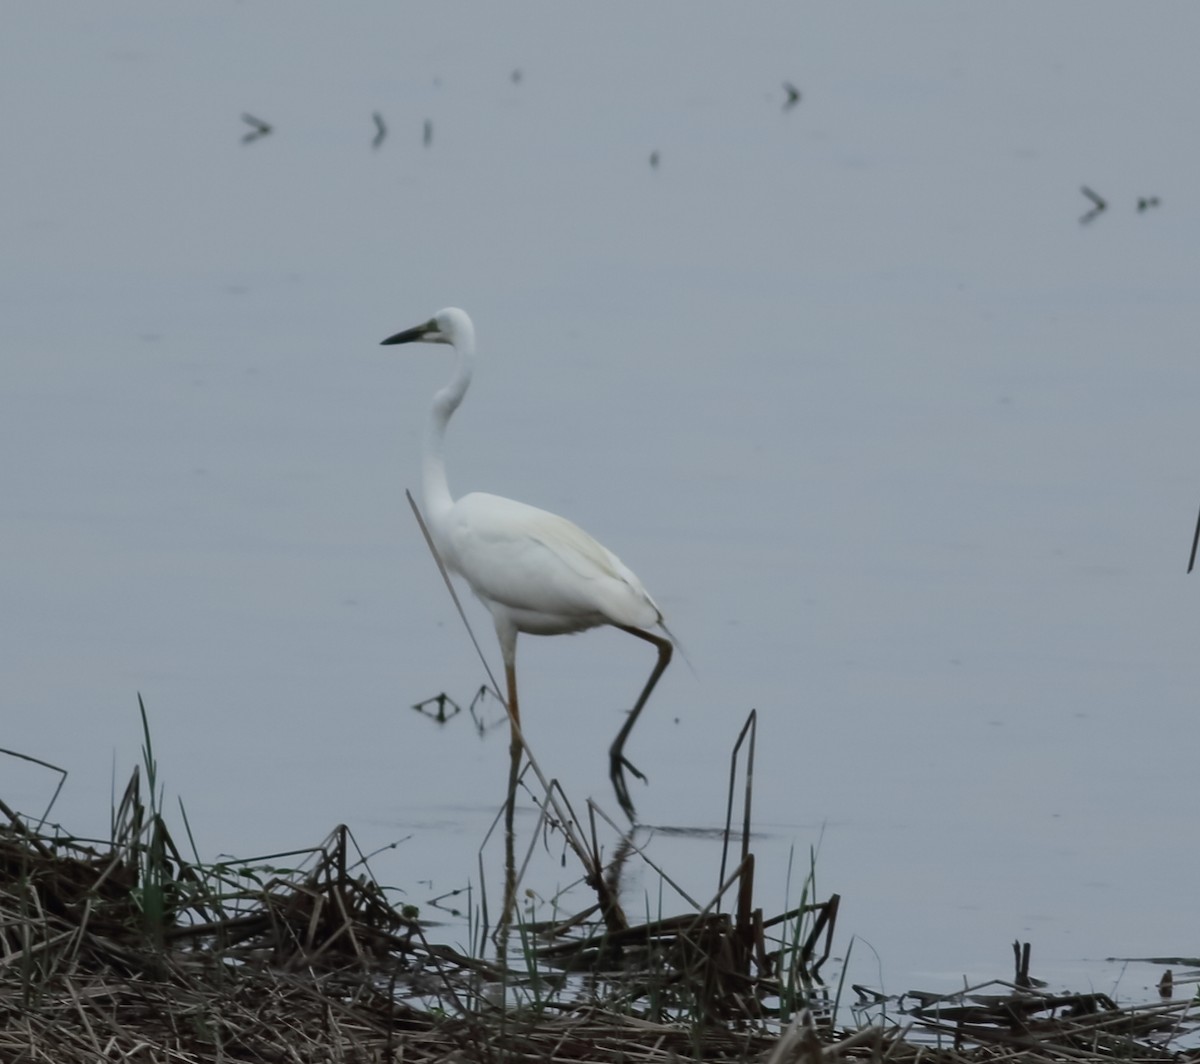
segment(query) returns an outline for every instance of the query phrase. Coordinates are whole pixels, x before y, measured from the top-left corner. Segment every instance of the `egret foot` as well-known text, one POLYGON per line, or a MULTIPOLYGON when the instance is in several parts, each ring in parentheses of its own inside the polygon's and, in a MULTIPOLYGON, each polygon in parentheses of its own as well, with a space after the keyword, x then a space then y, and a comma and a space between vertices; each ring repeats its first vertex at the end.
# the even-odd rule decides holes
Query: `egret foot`
POLYGON ((624 773, 627 768, 639 781, 647 782, 647 777, 627 759, 615 744, 610 753, 610 777, 618 802, 630 821, 636 823, 636 813, 628 791, 624 773))

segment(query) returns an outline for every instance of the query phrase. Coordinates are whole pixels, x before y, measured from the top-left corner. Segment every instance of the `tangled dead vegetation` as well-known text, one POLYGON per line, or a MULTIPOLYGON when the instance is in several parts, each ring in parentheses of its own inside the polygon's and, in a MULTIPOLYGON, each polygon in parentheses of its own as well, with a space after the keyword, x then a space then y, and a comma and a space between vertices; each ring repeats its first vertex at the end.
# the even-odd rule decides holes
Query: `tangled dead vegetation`
POLYGON ((842 1027, 819 973, 829 956, 838 910, 838 895, 815 903, 806 890, 799 905, 770 919, 754 906, 748 786, 740 857, 715 899, 680 916, 630 925, 618 903, 620 870, 634 848, 629 839, 602 869, 594 836, 586 846, 573 823, 551 823, 552 829, 572 833, 597 903, 572 918, 517 922, 497 959, 484 959, 484 934, 471 954, 429 941, 415 909, 394 905, 372 876, 349 831, 341 826, 312 852, 209 865, 183 857, 154 802, 154 766, 147 734, 145 806, 140 772, 134 771, 105 842, 75 838, 18 814, 0 800, 0 1063, 126 1061, 435 1062, 746 1061, 821 1064, 839 1059, 948 1063, 1200 1060, 1200 1052, 1183 1048, 1192 1032, 1190 1000, 1121 1008, 1100 994, 1048 994, 1028 978, 1028 948, 1013 982, 970 988, 947 998, 913 992, 896 1001, 855 986, 870 1022, 842 1027), (719 904, 727 890, 737 900, 729 913, 719 904))
POLYGON ((776 1042, 769 1031, 716 1022, 679 1024, 675 1014, 721 998, 722 973, 734 952, 731 922, 724 916, 659 921, 614 935, 586 918, 519 929, 534 945, 522 971, 429 942, 413 914, 394 907, 363 867, 349 831, 340 827, 297 869, 275 868, 265 862, 204 866, 183 859, 159 815, 140 805, 136 772, 109 845, 38 829, 0 803, 0 1061, 168 1060, 173 1061, 271 1060, 290 1061, 498 1059, 614 1060, 619 1055, 738 1058, 763 1054, 776 1042))

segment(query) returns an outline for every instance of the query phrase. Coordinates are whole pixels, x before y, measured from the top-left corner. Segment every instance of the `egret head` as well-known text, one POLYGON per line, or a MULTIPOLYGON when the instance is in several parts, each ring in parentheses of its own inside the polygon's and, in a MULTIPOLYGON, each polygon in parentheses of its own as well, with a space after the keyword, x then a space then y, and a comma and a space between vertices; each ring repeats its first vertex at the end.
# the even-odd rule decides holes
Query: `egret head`
POLYGON ((425 323, 398 333, 382 341, 383 346, 413 342, 447 343, 457 347, 472 346, 474 337, 473 325, 468 315, 461 309, 452 307, 443 309, 425 323))

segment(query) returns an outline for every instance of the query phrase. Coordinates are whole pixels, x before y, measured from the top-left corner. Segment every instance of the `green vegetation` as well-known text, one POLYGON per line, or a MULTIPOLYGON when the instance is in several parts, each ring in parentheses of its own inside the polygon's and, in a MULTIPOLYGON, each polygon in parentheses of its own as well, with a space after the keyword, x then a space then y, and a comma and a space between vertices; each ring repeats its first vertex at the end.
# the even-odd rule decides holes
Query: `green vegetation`
POLYGON ((754 722, 752 714, 731 758, 728 815, 718 893, 704 905, 692 900, 659 869, 657 898, 645 898, 641 923, 630 923, 620 902, 623 870, 630 861, 649 860, 629 834, 602 863, 595 806, 589 804, 586 837, 561 790, 546 789, 536 835, 561 834, 596 901, 577 914, 525 887, 513 918, 491 933, 481 890, 465 895, 469 952, 429 941, 415 906, 393 904, 344 825, 311 851, 213 863, 182 856, 169 829, 144 706, 142 760, 113 810, 110 840, 76 839, 0 805, 0 1062, 168 1061, 598 1061, 741 1060, 822 1062, 837 1057, 918 1061, 1160 1059, 1188 1024, 1190 1001, 1120 1009, 1102 995, 1050 995, 1026 985, 1001 984, 1002 994, 983 995, 977 987, 943 999, 928 994, 895 1011, 905 1022, 841 1028, 820 973, 832 945, 839 897, 815 901, 816 855, 810 854, 797 904, 771 918, 754 904, 750 817, 754 722), (687 912, 670 916, 665 898, 683 897, 687 912), (742 830, 730 827, 740 786, 742 830))

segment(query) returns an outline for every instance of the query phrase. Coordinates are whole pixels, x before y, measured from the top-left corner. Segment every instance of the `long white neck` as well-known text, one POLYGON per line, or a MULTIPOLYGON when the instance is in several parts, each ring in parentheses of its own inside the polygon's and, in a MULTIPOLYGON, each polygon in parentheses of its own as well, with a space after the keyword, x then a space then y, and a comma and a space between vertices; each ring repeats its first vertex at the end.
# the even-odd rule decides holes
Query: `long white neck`
POLYGON ((456 371, 451 381, 434 396, 430 418, 426 429, 423 451, 423 496, 427 519, 437 535, 443 527, 453 503, 445 471, 444 448, 446 427, 451 417, 462 401, 472 379, 474 355, 474 335, 468 331, 457 336, 454 345, 457 357, 456 371))

